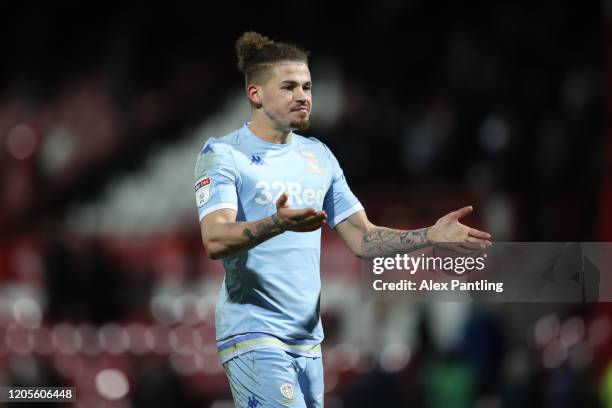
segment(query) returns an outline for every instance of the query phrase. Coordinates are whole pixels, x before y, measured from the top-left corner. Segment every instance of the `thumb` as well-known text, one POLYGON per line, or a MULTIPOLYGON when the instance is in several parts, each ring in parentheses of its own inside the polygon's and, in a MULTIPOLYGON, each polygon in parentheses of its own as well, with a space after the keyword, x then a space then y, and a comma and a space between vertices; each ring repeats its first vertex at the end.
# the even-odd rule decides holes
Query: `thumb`
POLYGON ((452 219, 457 220, 467 215, 473 211, 473 207, 471 206, 467 206, 462 208, 451 213, 452 217, 452 219))
POLYGON ((288 207, 287 203, 288 199, 288 196, 286 192, 283 192, 279 197, 276 203, 276 207, 277 209, 281 208, 288 207))

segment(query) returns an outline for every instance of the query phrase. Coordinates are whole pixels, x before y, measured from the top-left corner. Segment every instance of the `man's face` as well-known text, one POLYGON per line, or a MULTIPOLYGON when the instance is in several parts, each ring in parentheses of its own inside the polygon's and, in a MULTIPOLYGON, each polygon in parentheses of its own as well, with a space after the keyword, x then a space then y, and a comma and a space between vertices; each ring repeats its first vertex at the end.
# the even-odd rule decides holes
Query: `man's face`
POLYGON ((312 85, 310 73, 307 64, 299 62, 276 63, 272 68, 272 76, 261 88, 261 101, 262 108, 267 117, 273 121, 278 128, 286 130, 306 130, 309 126, 309 120, 312 104, 312 85))

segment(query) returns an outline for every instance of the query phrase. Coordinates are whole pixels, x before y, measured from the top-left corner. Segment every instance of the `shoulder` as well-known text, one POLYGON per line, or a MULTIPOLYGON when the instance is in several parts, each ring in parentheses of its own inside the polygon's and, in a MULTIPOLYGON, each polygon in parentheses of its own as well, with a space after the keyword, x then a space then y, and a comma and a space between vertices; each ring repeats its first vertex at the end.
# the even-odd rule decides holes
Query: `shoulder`
POLYGON ((229 170, 233 172, 235 168, 234 149, 235 141, 237 137, 237 130, 224 136, 218 137, 209 137, 199 152, 196 160, 195 173, 199 175, 216 171, 229 170))
POLYGON ((199 156, 211 154, 216 155, 231 155, 235 147, 238 143, 239 134, 237 130, 236 130, 228 134, 220 137, 216 137, 212 136, 208 138, 199 153, 199 156))

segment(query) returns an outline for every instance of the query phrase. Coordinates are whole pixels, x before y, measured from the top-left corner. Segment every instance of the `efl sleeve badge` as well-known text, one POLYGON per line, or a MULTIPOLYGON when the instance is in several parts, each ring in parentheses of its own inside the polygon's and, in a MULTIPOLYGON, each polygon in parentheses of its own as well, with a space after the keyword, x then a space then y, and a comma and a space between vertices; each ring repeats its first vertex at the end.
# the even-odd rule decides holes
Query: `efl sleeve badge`
POLYGON ((199 207, 205 204, 210 198, 210 194, 211 178, 206 175, 198 180, 195 184, 195 191, 197 206, 199 207))

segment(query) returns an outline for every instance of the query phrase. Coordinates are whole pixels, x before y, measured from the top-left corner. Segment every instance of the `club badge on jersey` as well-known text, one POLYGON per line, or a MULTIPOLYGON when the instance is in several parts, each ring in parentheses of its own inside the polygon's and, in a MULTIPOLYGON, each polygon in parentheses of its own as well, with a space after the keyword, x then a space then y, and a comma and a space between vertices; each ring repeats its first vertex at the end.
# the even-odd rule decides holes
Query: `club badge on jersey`
POLYGON ((211 177, 205 176, 197 180, 195 184, 195 192, 197 205, 198 207, 203 205, 210 199, 210 195, 211 177))
POLYGON ((280 387, 281 394, 286 398, 282 402, 283 404, 287 404, 295 402, 294 395, 293 385, 289 383, 282 383, 280 387))
POLYGON ((301 151, 302 156, 308 165, 307 172, 315 174, 323 174, 325 169, 320 168, 319 165, 318 159, 315 153, 310 150, 305 149, 301 151))

